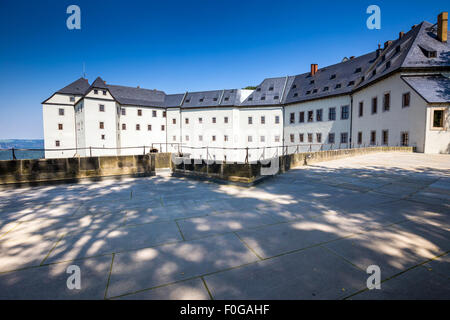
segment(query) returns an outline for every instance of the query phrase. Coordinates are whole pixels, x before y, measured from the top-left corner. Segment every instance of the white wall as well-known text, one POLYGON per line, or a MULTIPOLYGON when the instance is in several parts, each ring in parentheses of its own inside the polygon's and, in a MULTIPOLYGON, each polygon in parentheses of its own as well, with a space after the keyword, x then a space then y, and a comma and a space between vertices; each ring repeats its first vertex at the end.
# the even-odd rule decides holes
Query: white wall
POLYGON ((447 104, 444 105, 429 105, 427 108, 426 133, 425 144, 425 153, 439 153, 450 154, 450 106, 447 104), (444 110, 444 129, 433 128, 433 110, 444 110))
POLYGON ((362 142, 362 146, 370 146, 370 131, 376 131, 376 143, 381 146, 382 130, 388 130, 389 134, 389 146, 400 146, 400 142, 401 132, 409 132, 409 137, 410 145, 417 147, 417 152, 424 152, 426 116, 426 102, 417 94, 401 79, 399 74, 397 74, 357 92, 353 96, 353 118, 352 141, 357 147, 357 135, 361 130, 363 137, 362 142), (383 97, 385 92, 390 92, 391 98, 390 111, 383 111, 383 97), (402 108, 402 95, 410 91, 410 107, 402 108), (371 114, 372 104, 372 97, 378 97, 378 110, 376 114, 371 114), (364 113, 362 117, 358 116, 360 100, 364 102, 364 113))
MULTIPOLYGON (((285 106, 285 128, 284 132, 285 146, 288 146, 288 153, 292 153, 297 151, 297 147, 299 144, 299 152, 304 152, 309 150, 316 151, 321 149, 328 150, 332 148, 339 148, 341 140, 341 133, 348 133, 348 139, 350 139, 350 111, 351 99, 349 95, 341 96, 312 101, 285 106), (345 120, 341 119, 341 108, 348 105, 349 114, 349 118, 345 120), (336 120, 333 121, 329 120, 329 108, 335 108, 336 116, 336 120), (328 137, 330 133, 334 133, 335 137, 335 142, 333 146, 329 145, 328 137), (322 109, 322 121, 317 121, 317 110, 322 109), (308 123, 308 112, 313 110, 313 121, 308 123), (290 124, 290 115, 292 112, 295 116, 295 124, 290 124), (304 112, 304 122, 300 124, 300 112, 304 112), (313 138, 312 143, 308 142, 308 134, 312 134, 313 138), (317 133, 321 133, 321 142, 317 142, 317 133), (292 133, 295 136, 293 144, 290 137, 292 133), (300 134, 303 134, 303 142, 300 142, 300 134)), ((349 146, 342 143, 341 148, 349 146)))

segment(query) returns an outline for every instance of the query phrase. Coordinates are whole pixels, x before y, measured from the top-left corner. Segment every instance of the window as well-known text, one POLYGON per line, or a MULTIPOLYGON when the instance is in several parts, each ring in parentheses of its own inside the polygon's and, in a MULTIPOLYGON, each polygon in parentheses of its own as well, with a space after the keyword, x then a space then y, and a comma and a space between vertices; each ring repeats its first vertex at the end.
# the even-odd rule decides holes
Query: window
POLYGON ((308 122, 313 122, 313 118, 314 116, 313 111, 308 111, 308 122))
POLYGON ((107 93, 107 91, 106 90, 102 90, 104 91, 102 92, 105 97, 107 93))
POLYGON ((334 144, 335 142, 335 134, 333 133, 329 133, 328 136, 328 143, 330 144, 334 144))
POLYGON ((227 124, 228 122, 228 117, 224 117, 224 123, 227 124))
POLYGON ((136 124, 136 131, 140 131, 140 124, 136 124))
POLYGON ((322 141, 322 134, 320 133, 316 133, 316 137, 317 143, 321 143, 322 141))
POLYGON ((378 101, 377 97, 373 97, 375 98, 372 98, 372 114, 376 114, 377 113, 377 109, 378 101))
POLYGON ((185 118, 185 124, 189 124, 189 118, 185 118))
POLYGON ((300 133, 302 134, 299 134, 299 142, 302 143, 304 142, 304 134, 300 133))
POLYGON ((261 124, 265 124, 265 116, 261 116, 261 124))
POLYGON ((362 132, 360 131, 359 133, 358 131, 357 142, 359 145, 362 144, 362 132))
POLYGON ((329 114, 328 119, 329 121, 333 121, 336 120, 336 108, 334 107, 330 108, 329 109, 329 114))
POLYGON ((277 96, 276 94, 273 99, 276 100, 280 99, 279 98, 278 94, 277 96))
POLYGON ((203 141, 203 136, 201 135, 199 135, 199 141, 203 141))
POLYGON ((409 146, 409 133, 407 132, 401 132, 401 145, 404 146, 409 146))
POLYGON ((385 93, 383 99, 383 111, 389 111, 390 109, 390 93, 385 93))
POLYGON ((152 117, 157 117, 157 112, 158 111, 154 110, 152 112, 152 117))
POLYGON ((152 125, 149 124, 147 127, 148 131, 152 131, 152 125))
POLYGON ((216 121, 216 117, 213 117, 212 119, 212 123, 214 123, 215 125, 216 121))
POLYGON ((279 124, 280 122, 280 117, 279 116, 275 116, 275 124, 279 124))
POLYGON ((318 90, 317 89, 313 89, 313 93, 317 93, 318 90))
POLYGON ((307 135, 308 139, 308 143, 312 143, 313 141, 313 134, 312 133, 308 133, 307 135))
POLYGON ((142 111, 143 110, 139 109, 138 108, 137 113, 138 116, 142 116, 142 111))
POLYGON ((290 134, 290 142, 293 143, 295 142, 295 138, 294 134, 290 134))
POLYGON ((219 98, 215 97, 213 99, 214 102, 218 101, 218 99, 219 98))
POLYGON ((265 142, 265 136, 260 136, 260 142, 265 142))
POLYGON ((185 141, 189 141, 189 135, 186 135, 185 137, 185 141))
POLYGON ((124 108, 121 109, 121 113, 124 117, 126 114, 126 109, 124 108))
POLYGON ((172 120, 172 124, 176 124, 176 119, 174 117, 172 120))
POLYGON ((332 74, 330 77, 331 80, 336 78, 336 74, 332 74))
POLYGON ((317 111, 316 109, 316 121, 320 122, 321 120, 322 122, 322 117, 323 111, 322 109, 318 109, 317 111))
POLYGON ((99 106, 99 112, 104 112, 105 110, 105 106, 101 104, 99 106))
POLYGON ((383 130, 382 133, 382 144, 384 145, 388 145, 388 140, 389 134, 388 130, 383 130))
POLYGON ((262 95, 261 100, 265 100, 266 98, 267 97, 263 96, 262 95))
POLYGON ((216 136, 214 134, 212 137, 212 141, 216 141, 216 136))
POLYGON ((104 122, 99 122, 99 127, 100 129, 104 129, 104 122))
POLYGON ((60 142, 61 141, 57 140, 56 139, 55 144, 56 147, 60 147, 60 142))
POLYGON ((70 102, 74 102, 75 101, 75 97, 70 97, 70 102))
POLYGON ((295 113, 290 113, 290 124, 294 124, 295 122, 295 113))
POLYGON ((98 95, 96 94, 98 94, 98 90, 96 89, 94 89, 94 94, 98 95))
POLYGON ((348 119, 349 117, 349 106, 342 106, 341 109, 341 119, 344 120, 348 119))
POLYGON ((410 93, 408 92, 409 93, 404 93, 403 95, 402 102, 402 106, 403 108, 411 106, 410 105, 410 93))
POLYGON ((354 81, 350 81, 348 84, 348 86, 352 86, 356 83, 354 81))
POLYGON ((325 87, 324 87, 323 91, 328 91, 329 89, 329 87, 327 86, 325 87))
POLYGON ((335 89, 340 89, 342 85, 340 84, 336 84, 335 89))
POLYGON ((360 68, 359 66, 357 69, 356 67, 355 73, 360 73, 362 70, 361 66, 360 68))
POLYGON ((105 140, 105 135, 103 133, 101 136, 101 140, 105 140))
POLYGON ((248 124, 251 125, 253 123, 252 118, 253 117, 248 117, 248 124))
POLYGON ((200 98, 199 101, 199 102, 203 102, 204 100, 204 98, 200 98))
POLYGON ((225 101, 229 101, 229 97, 225 97, 224 100, 225 101))
POLYGON ((249 101, 253 101, 253 97, 249 97, 248 100, 249 101))
POLYGON ((432 111, 433 115, 432 121, 433 119, 432 128, 435 129, 443 129, 444 127, 444 110, 442 109, 440 110, 434 110, 432 111))
POLYGON ((364 107, 364 102, 360 102, 359 105, 359 114, 358 112, 359 117, 363 117, 364 107))
POLYGON ((124 122, 122 125, 122 130, 126 130, 126 125, 124 122))
POLYGON ((274 87, 272 85, 270 88, 269 86, 269 91, 273 91, 274 89, 274 87))
POLYGON ((161 131, 165 131, 165 125, 161 125, 161 131))
POLYGON ((376 131, 371 131, 370 136, 370 143, 371 145, 375 145, 376 143, 376 131))
POLYGON ((293 97, 298 97, 298 93, 294 93, 293 97))
POLYGON ((203 119, 201 117, 199 118, 198 119, 199 124, 202 124, 203 123, 203 119))
POLYGON ((348 133, 344 132, 346 133, 341 133, 341 143, 348 143, 348 133))
POLYGON ((252 142, 253 138, 252 140, 252 136, 248 136, 248 142, 252 142))
POLYGON ((274 141, 276 142, 280 142, 280 137, 281 136, 277 135, 274 137, 274 141))
POLYGON ((300 112, 299 115, 299 123, 304 123, 305 119, 305 112, 300 112))
MULTIPOLYGON (((163 118, 166 118, 167 112, 165 111, 162 112, 163 118)), ((155 112, 155 117, 156 115, 156 110, 155 112)))
POLYGON ((64 116, 64 112, 65 114, 64 109, 60 108, 59 108, 58 113, 59 111, 59 116, 64 116))
POLYGON ((176 141, 176 136, 174 135, 172 140, 175 141, 176 141))
POLYGON ((227 142, 228 140, 228 135, 224 135, 224 141, 227 142))
POLYGON ((189 98, 185 100, 185 103, 189 103, 190 102, 190 98, 189 98))
POLYGON ((59 123, 61 124, 58 124, 58 130, 63 130, 63 124, 59 123))

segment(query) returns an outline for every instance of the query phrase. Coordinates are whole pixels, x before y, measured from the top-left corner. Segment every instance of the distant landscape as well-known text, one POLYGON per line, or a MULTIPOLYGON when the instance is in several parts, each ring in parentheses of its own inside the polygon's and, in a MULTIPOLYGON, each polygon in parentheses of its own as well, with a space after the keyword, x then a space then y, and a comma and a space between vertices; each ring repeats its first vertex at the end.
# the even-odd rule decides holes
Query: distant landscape
MULTIPOLYGON (((44 139, 0 139, 0 160, 13 160, 12 151, 4 149, 44 149, 44 139)), ((15 150, 15 155, 17 159, 37 159, 44 158, 44 151, 40 150, 15 150)))

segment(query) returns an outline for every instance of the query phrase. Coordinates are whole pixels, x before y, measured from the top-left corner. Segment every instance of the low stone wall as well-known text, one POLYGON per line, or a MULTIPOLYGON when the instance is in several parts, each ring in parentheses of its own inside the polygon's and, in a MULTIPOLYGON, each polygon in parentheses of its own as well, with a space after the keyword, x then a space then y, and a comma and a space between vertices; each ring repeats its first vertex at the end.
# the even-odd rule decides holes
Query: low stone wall
POLYGON ((96 157, 76 158, 54 159, 18 160, 12 160, 0 161, 0 184, 6 184, 29 183, 49 181, 70 180, 93 177, 101 177, 127 175, 141 176, 154 174, 155 170, 155 163, 150 155, 132 155, 130 156, 114 156, 96 157))
POLYGON ((158 169, 172 168, 172 164, 171 157, 172 153, 154 153, 150 154, 154 163, 155 163, 155 168, 158 169))
POLYGON ((389 152, 413 152, 413 147, 372 147, 368 148, 348 149, 291 154, 272 159, 271 163, 263 164, 260 162, 244 164, 245 163, 218 163, 208 164, 204 161, 196 160, 199 164, 191 163, 193 159, 189 159, 177 158, 177 164, 173 166, 173 172, 176 177, 181 175, 207 179, 213 179, 226 181, 239 184, 250 185, 257 183, 262 180, 275 174, 285 172, 293 168, 316 163, 372 153, 389 152), (260 174, 263 168, 267 168, 268 175, 260 174), (270 171, 271 167, 276 169, 270 171))

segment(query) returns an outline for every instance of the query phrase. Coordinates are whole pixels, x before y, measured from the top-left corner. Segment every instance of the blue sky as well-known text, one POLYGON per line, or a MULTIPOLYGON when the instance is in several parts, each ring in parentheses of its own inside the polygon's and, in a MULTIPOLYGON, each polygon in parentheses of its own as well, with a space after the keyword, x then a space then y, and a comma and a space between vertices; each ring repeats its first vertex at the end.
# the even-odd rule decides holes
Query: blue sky
POLYGON ((448 11, 448 0, 418 1, 326 1, 322 0, 310 1, 265 1, 204 0, 126 1, 43 0, 39 1, 0 0, 0 139, 15 138, 43 138, 41 102, 54 92, 80 77, 85 61, 87 77, 91 83, 98 75, 109 83, 163 90, 167 93, 244 87, 259 84, 264 78, 299 74, 308 71, 311 63, 318 63, 320 67, 340 62, 344 56, 356 56, 375 50, 378 44, 397 37, 400 30, 407 31, 414 25, 423 21, 435 22, 440 11, 448 11), (81 9, 81 30, 68 30, 66 26, 66 7, 76 3, 81 9), (366 8, 374 3, 381 8, 381 30, 368 30, 366 8))

